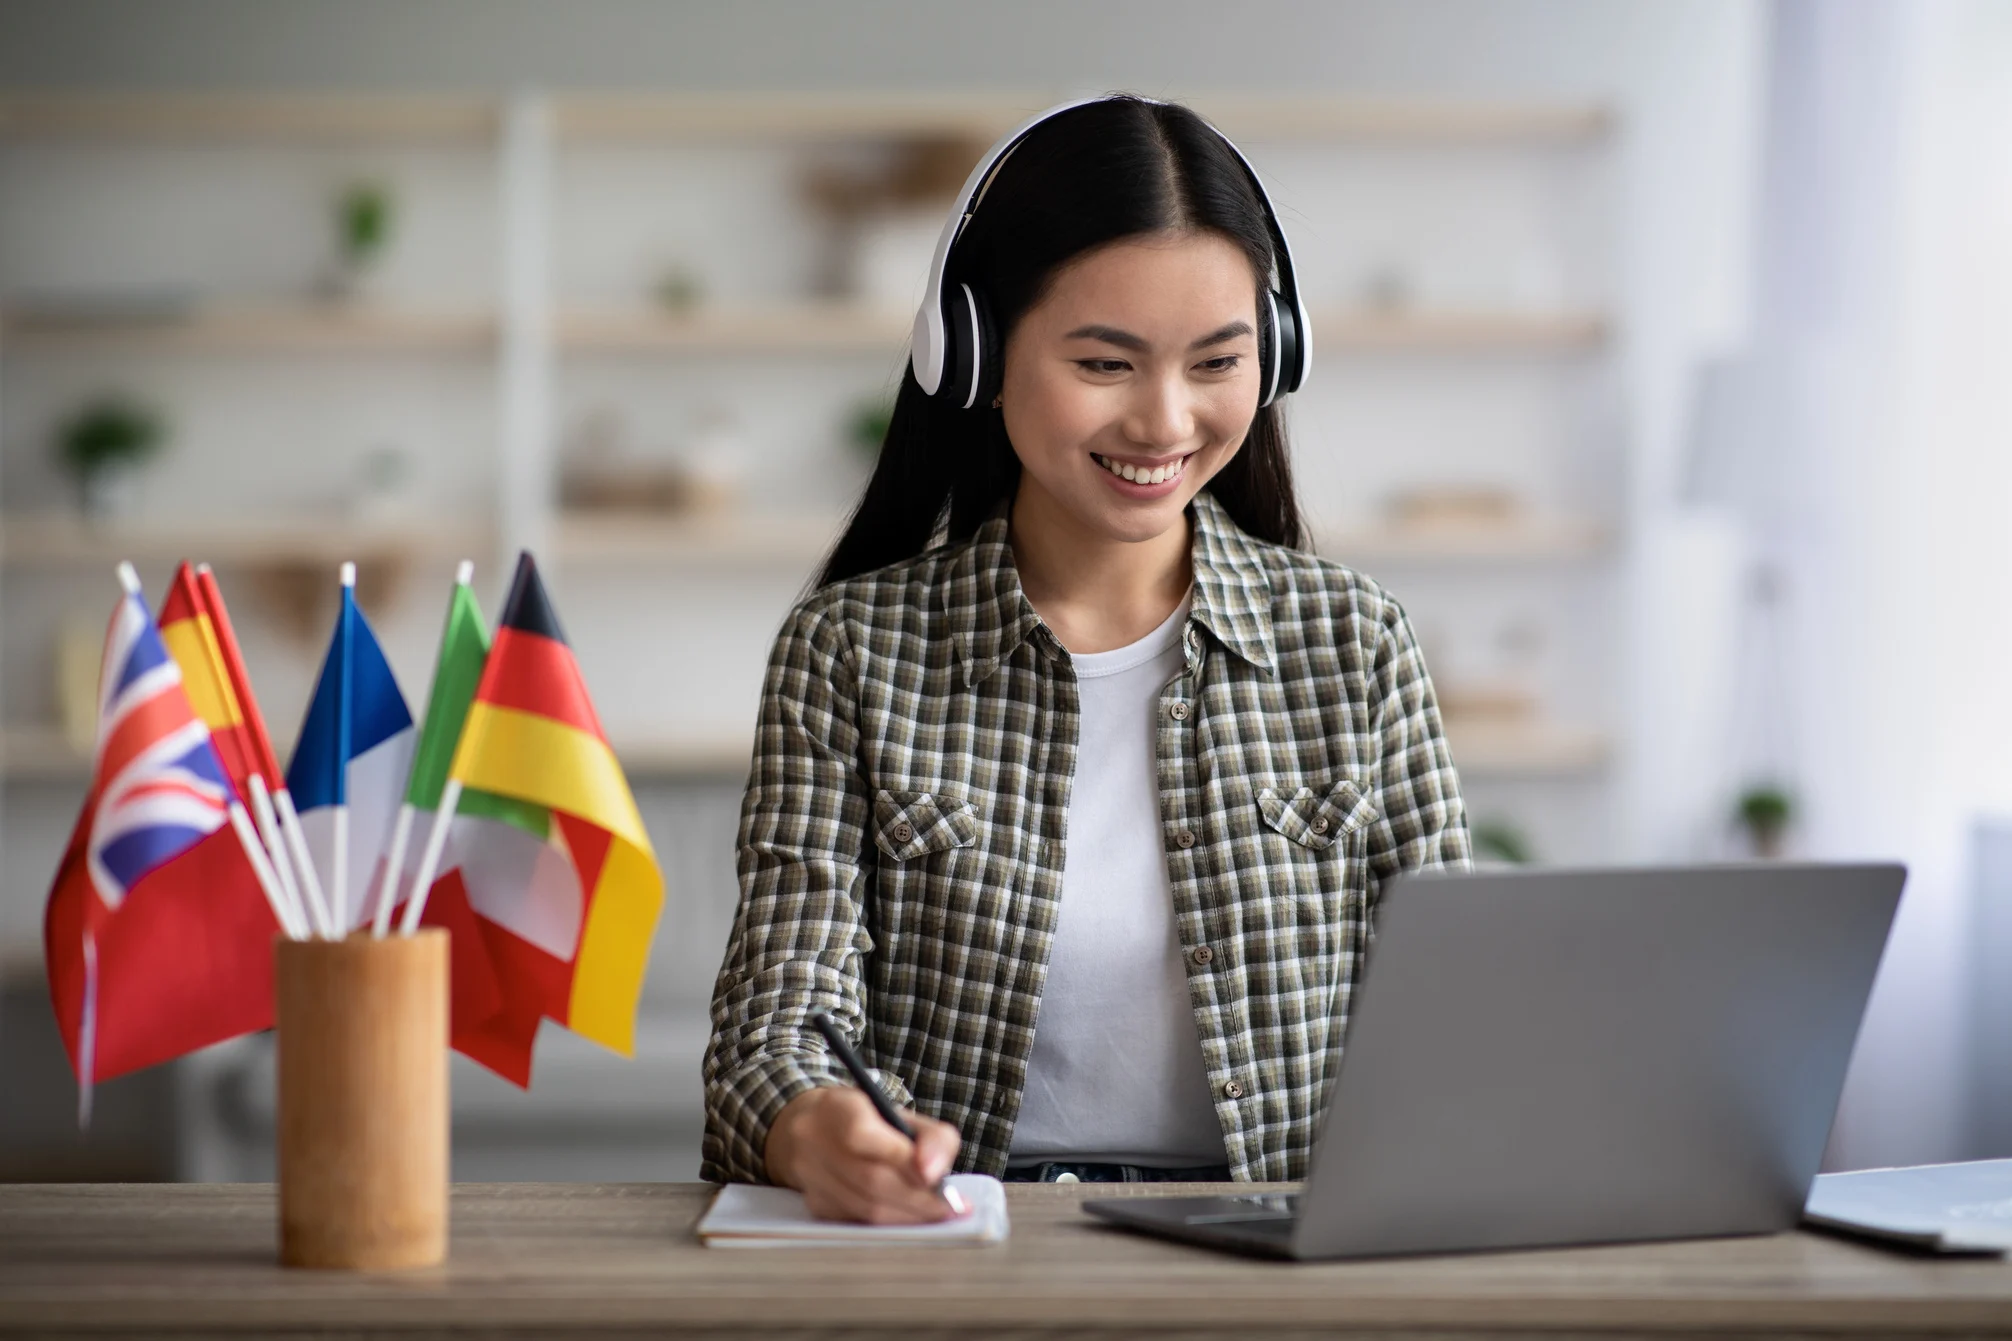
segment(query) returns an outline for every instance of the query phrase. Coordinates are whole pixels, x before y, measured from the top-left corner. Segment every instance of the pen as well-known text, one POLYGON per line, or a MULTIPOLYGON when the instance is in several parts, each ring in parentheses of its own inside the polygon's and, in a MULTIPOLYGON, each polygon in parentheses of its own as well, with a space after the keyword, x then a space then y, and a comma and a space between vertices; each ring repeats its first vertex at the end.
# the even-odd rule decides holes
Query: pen
MULTIPOLYGON (((810 1022, 818 1031, 884 1120, 913 1143, 918 1140, 917 1134, 874 1079, 830 1014, 821 1011, 810 1014, 810 1022)), ((968 1210, 957 1192, 940 1179, 934 1190, 958 1214, 963 1214, 968 1210)))

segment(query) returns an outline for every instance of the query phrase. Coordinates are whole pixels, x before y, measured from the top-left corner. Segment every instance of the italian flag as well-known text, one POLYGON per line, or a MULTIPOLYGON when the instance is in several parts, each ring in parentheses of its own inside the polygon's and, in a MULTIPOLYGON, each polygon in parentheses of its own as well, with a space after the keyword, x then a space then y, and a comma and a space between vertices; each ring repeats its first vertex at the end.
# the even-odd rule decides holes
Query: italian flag
POLYGON ((621 1053, 632 1054, 635 1009, 663 895, 660 872, 625 778, 604 737, 579 671, 529 554, 523 555, 492 647, 464 569, 452 598, 429 703, 405 798, 401 889, 427 878, 427 895, 401 912, 401 928, 435 923, 452 935, 453 1046, 499 1074, 527 1087, 539 1021, 550 1019, 621 1053))

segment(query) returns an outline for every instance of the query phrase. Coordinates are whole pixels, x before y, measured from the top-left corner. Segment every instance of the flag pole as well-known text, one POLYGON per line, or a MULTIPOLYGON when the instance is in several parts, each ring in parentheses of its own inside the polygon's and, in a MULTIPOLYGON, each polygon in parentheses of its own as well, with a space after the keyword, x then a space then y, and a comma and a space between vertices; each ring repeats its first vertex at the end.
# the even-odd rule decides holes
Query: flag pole
MULTIPOLYGON (((404 857, 417 810, 409 797, 412 776, 421 766, 420 752, 415 750, 408 768, 407 786, 408 796, 401 804, 396 818, 390 850, 384 866, 384 875, 378 887, 373 923, 373 935, 380 939, 388 934, 404 857)), ((454 586, 456 592, 472 582, 474 563, 464 559, 457 565, 454 586)), ((451 596, 447 616, 447 627, 451 630, 455 607, 451 596)), ((448 635, 444 629, 443 644, 448 635)))
POLYGON ((304 914, 301 920, 311 928, 312 934, 328 937, 328 919, 317 874, 312 863, 284 775, 280 769, 225 606, 210 564, 197 565, 197 584, 249 733, 259 766, 250 779, 254 816, 272 853, 275 871, 304 914))
POLYGON ((338 694, 336 700, 337 768, 341 770, 333 819, 332 885, 329 894, 335 938, 341 939, 349 930, 349 908, 347 895, 349 830, 349 808, 347 798, 347 777, 351 738, 352 652, 349 607, 354 598, 356 564, 344 561, 339 571, 343 605, 338 617, 342 623, 338 694))
POLYGON ((233 797, 228 807, 229 820, 252 867, 264 894, 283 932, 292 940, 307 939, 307 929, 298 921, 298 916, 286 901, 274 870, 242 802, 233 797))
POLYGON ((443 851, 448 831, 451 826, 463 789, 462 782, 450 776, 444 785, 434 822, 407 900, 400 927, 401 935, 411 936, 418 928, 443 851))

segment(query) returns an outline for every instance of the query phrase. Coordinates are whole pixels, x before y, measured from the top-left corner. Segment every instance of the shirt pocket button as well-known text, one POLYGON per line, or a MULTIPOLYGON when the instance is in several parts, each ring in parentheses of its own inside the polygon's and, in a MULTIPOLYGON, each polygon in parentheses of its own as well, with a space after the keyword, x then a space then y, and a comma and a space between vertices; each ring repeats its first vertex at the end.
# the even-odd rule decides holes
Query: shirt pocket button
POLYGON ((906 844, 914 840, 915 832, 911 824, 905 821, 896 824, 891 831, 891 836, 897 844, 906 844))

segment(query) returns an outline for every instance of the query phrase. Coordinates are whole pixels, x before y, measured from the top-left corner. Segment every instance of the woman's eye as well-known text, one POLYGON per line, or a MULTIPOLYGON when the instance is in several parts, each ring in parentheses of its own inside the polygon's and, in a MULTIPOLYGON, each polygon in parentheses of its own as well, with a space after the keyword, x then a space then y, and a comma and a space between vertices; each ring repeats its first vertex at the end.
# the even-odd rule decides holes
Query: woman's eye
POLYGON ((1112 375, 1124 372, 1129 368, 1129 364, 1123 360, 1113 359, 1086 359, 1077 361, 1079 366, 1092 373, 1112 375))
POLYGON ((1224 355, 1205 361, 1198 366, 1202 371, 1214 373, 1225 373, 1233 370, 1239 365, 1241 355, 1224 355))

